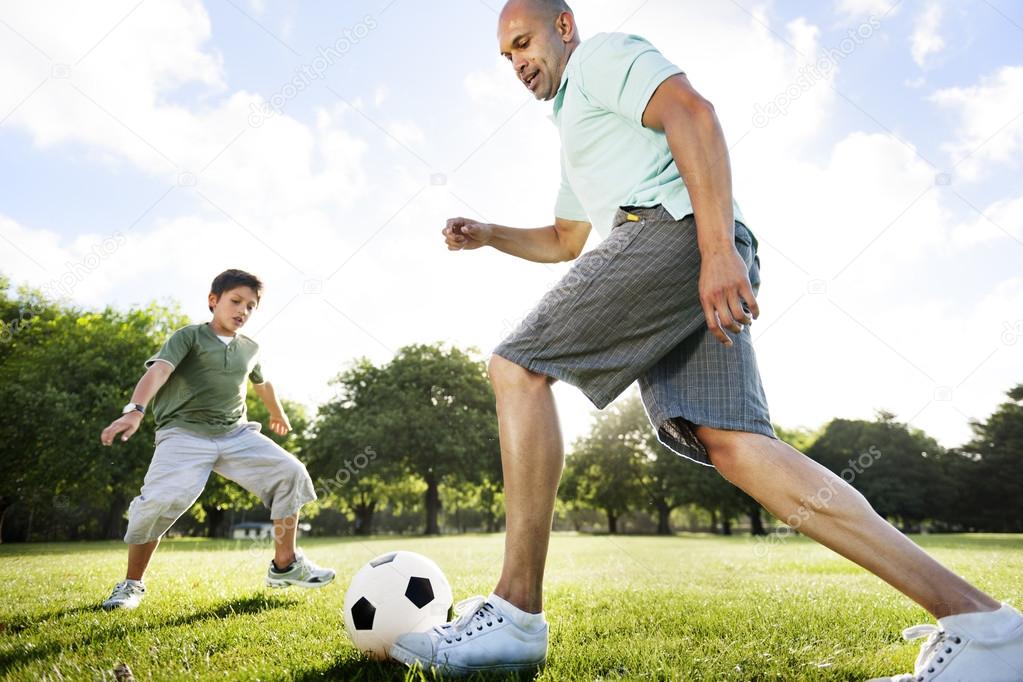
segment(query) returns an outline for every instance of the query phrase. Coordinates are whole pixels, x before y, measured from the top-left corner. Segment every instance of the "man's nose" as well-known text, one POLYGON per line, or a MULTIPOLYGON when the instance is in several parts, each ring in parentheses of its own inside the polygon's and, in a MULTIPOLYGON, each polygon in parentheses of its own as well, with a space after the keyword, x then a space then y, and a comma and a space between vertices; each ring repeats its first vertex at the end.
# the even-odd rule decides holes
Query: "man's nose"
POLYGON ((513 66, 517 75, 521 76, 524 72, 528 63, 527 59, 516 57, 513 60, 513 66))

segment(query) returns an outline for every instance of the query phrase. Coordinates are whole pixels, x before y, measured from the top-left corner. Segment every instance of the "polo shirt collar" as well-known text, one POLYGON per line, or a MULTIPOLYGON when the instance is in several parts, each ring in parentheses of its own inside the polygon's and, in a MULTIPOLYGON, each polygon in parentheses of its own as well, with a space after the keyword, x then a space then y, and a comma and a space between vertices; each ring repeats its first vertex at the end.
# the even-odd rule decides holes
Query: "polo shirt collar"
POLYGON ((569 73, 572 67, 574 59, 579 51, 578 45, 569 58, 562 75, 558 91, 553 101, 553 118, 557 118, 561 111, 569 77, 569 73))

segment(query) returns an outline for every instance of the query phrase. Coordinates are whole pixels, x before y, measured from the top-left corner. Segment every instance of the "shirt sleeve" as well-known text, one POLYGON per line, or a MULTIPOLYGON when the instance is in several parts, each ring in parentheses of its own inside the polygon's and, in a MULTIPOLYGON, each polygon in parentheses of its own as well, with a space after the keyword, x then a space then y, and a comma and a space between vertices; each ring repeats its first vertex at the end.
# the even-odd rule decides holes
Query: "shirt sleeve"
POLYGON ((193 347, 195 340, 195 330, 191 327, 186 327, 176 331, 163 345, 159 351, 145 362, 145 367, 148 368, 158 361, 168 363, 175 369, 184 359, 193 347))
POLYGON ((586 212, 571 186, 565 170, 564 160, 562 160, 561 173, 561 182, 555 206, 555 217, 566 220, 588 222, 589 218, 586 212))
POLYGON ((597 35, 592 39, 595 43, 582 60, 579 68, 581 87, 589 99, 597 105, 642 125, 643 113, 657 88, 670 76, 685 72, 668 60, 648 41, 638 36, 618 33, 597 35))
POLYGON ((262 373, 261 363, 257 359, 257 361, 250 372, 248 376, 251 382, 255 385, 259 385, 265 383, 265 379, 262 373))

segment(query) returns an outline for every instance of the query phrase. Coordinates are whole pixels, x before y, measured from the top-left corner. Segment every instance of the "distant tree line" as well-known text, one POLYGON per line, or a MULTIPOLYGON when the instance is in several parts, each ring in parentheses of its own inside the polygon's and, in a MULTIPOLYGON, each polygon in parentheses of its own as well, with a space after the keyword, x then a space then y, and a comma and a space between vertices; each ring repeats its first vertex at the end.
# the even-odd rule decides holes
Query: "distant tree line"
MULTIPOLYGON (((153 424, 149 418, 131 441, 104 448, 97 435, 126 402, 148 359, 173 330, 189 322, 177 309, 155 305, 135 310, 86 310, 53 302, 30 290, 12 291, 0 277, 0 472, 0 542, 122 538, 128 502, 137 494, 153 451, 153 424)), ((295 430, 284 438, 265 432, 306 462, 320 498, 303 512, 315 535, 501 531, 504 511, 496 414, 484 363, 476 352, 435 344, 402 347, 386 364, 357 359, 332 380, 334 395, 310 417, 299 404, 284 403, 295 430)), ((870 421, 835 419, 817 431, 777 429, 779 436, 849 481, 884 515, 906 531, 1023 531, 1023 383, 1009 391, 1008 398, 986 421, 972 423, 974 438, 962 447, 949 449, 883 411, 870 421)), ((681 529, 730 533, 739 528, 761 535, 777 524, 754 501, 708 468, 685 461, 659 444, 638 398, 630 394, 596 416, 591 432, 570 447, 557 510, 556 528, 585 531, 671 533, 681 529)), ((230 482, 213 475, 203 495, 171 531, 184 535, 224 537, 234 523, 269 519, 258 500, 230 482)), ((250 394, 249 418, 267 424, 266 408, 250 394)))

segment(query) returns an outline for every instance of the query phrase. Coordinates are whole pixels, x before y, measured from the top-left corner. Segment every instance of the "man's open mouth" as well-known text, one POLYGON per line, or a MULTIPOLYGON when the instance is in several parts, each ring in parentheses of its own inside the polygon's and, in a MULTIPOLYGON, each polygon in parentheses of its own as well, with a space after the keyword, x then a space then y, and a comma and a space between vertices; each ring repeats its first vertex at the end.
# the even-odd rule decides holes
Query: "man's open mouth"
POLYGON ((533 91, 535 87, 538 83, 538 80, 540 73, 539 71, 535 71, 534 73, 527 77, 523 79, 524 83, 529 90, 533 91))

